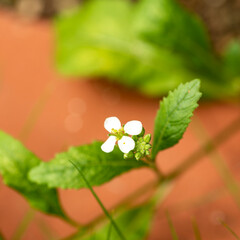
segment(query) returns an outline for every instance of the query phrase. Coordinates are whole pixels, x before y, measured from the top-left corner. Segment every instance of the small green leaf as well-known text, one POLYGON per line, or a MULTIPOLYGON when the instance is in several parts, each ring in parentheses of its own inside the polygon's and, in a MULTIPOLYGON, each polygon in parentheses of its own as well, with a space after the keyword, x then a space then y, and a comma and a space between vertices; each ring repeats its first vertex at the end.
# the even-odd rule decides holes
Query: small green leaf
POLYGON ((57 155, 52 161, 46 163, 42 163, 31 171, 29 175, 31 180, 39 183, 46 184, 50 187, 70 188, 74 188, 76 189, 80 188, 87 187, 83 179, 80 177, 78 172, 73 165, 69 162, 70 160, 76 163, 88 180, 91 186, 95 186, 100 185, 125 172, 131 169, 146 166, 143 162, 132 159, 123 159, 123 154, 116 146, 113 152, 109 153, 104 153, 101 149, 101 142, 95 142, 88 145, 84 145, 77 147, 71 147, 68 152, 61 153, 57 155))
POLYGON ((163 100, 160 104, 160 109, 157 114, 155 121, 154 136, 152 154, 152 158, 154 159, 159 151, 163 150, 172 146, 179 142, 183 135, 187 127, 190 122, 190 119, 193 114, 194 109, 199 105, 197 103, 202 94, 199 92, 200 84, 200 80, 194 80, 184 84, 182 84, 165 98, 163 100))
POLYGON ((21 194, 27 199, 31 206, 46 213, 60 216, 61 217, 66 218, 62 210, 59 202, 58 195, 56 189, 49 189, 44 185, 40 185, 33 182, 28 179, 28 174, 30 170, 38 165, 41 161, 32 153, 24 147, 21 143, 10 136, 3 132, 0 132, 0 172, 6 185, 12 188, 21 194))

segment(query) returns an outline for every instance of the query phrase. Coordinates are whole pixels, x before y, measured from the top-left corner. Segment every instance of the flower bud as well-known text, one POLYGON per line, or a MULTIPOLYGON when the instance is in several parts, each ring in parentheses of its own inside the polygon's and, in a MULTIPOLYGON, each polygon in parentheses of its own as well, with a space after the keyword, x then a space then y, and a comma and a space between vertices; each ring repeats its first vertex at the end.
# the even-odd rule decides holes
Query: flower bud
POLYGON ((127 159, 135 157, 134 156, 134 155, 133 151, 128 152, 130 153, 125 153, 124 155, 124 159, 127 159))
POLYGON ((151 144, 146 144, 145 146, 145 150, 150 150, 148 149, 152 148, 151 144))
POLYGON ((142 156, 143 155, 139 152, 138 151, 135 155, 136 160, 139 160, 142 156))
POLYGON ((150 151, 148 150, 146 150, 145 153, 145 155, 150 155, 150 151))
POLYGON ((145 149, 141 149, 140 152, 143 156, 145 153, 145 149))
POLYGON ((144 136, 144 142, 149 143, 151 139, 151 134, 148 134, 144 136))

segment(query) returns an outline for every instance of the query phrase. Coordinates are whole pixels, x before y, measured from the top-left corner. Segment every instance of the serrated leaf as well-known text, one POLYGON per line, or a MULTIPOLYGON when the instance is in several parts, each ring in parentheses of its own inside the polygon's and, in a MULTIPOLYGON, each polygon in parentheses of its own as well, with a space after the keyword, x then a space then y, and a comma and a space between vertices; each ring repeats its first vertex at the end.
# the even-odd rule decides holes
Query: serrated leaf
POLYGON ((160 108, 155 119, 154 136, 152 152, 152 158, 154 159, 159 151, 163 150, 172 146, 179 142, 183 135, 188 125, 193 114, 194 109, 199 105, 197 103, 201 96, 201 94, 199 90, 200 86, 200 80, 193 80, 193 81, 180 85, 177 89, 172 92, 160 102, 160 108))
POLYGON ((211 48, 207 35, 202 23, 193 15, 188 12, 174 0, 141 0, 134 4, 127 0, 89 0, 83 6, 70 14, 60 16, 56 20, 55 25, 57 45, 56 57, 57 67, 62 74, 73 76, 92 76, 105 77, 136 89, 148 95, 159 96, 178 86, 182 82, 186 82, 196 77, 201 78, 203 90, 206 97, 222 98, 224 96, 233 96, 239 94, 239 89, 232 83, 233 79, 225 78, 221 71, 222 63, 215 55, 211 48))
POLYGON ((44 185, 40 185, 33 182, 28 179, 28 174, 30 170, 38 165, 42 161, 33 154, 33 153, 26 149, 21 143, 5 133, 0 131, 0 174, 2 175, 4 183, 18 192, 25 197, 31 206, 46 213, 56 215, 61 217, 66 218, 62 210, 59 202, 58 195, 56 189, 49 189, 44 185))
POLYGON ((100 185, 125 172, 131 169, 137 168, 141 167, 146 166, 143 162, 132 159, 123 159, 123 154, 116 146, 113 152, 109 153, 105 153, 101 150, 101 146, 102 142, 95 142, 88 145, 84 145, 77 147, 72 147, 66 152, 58 154, 54 159, 46 163, 42 163, 31 171, 29 175, 31 180, 39 183, 46 184, 50 187, 70 188, 74 188, 76 189, 80 188, 87 187, 83 179, 80 177, 78 172, 69 160, 75 163, 82 171, 88 180, 91 186, 96 186, 100 185))

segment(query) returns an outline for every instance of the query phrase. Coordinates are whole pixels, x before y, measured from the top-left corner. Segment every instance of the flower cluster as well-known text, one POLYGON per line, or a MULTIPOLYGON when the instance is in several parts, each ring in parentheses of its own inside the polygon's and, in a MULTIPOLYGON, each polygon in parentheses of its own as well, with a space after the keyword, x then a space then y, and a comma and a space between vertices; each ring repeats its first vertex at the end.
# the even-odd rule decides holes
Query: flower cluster
POLYGON ((109 132, 109 138, 103 143, 101 147, 102 151, 107 153, 112 152, 116 143, 117 143, 119 148, 124 154, 125 159, 134 157, 138 160, 145 156, 150 154, 150 148, 152 147, 150 143, 151 137, 150 133, 144 136, 145 131, 140 121, 134 120, 128 122, 122 126, 120 120, 116 117, 110 117, 105 120, 104 125, 105 129, 109 132))

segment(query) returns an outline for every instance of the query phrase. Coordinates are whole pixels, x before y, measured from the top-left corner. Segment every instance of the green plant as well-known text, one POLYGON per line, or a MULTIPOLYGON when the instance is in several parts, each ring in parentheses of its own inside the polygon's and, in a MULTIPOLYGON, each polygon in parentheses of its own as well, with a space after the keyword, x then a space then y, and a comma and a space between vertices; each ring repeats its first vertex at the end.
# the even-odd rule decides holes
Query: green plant
MULTIPOLYGON (((101 150, 102 142, 94 142, 90 144, 70 148, 67 152, 57 154, 55 158, 48 162, 43 162, 19 142, 4 132, 0 132, 0 172, 6 185, 22 194, 34 209, 56 216, 76 227, 76 233, 66 239, 118 239, 139 240, 147 237, 156 208, 165 198, 170 191, 174 180, 202 157, 202 150, 198 151, 188 160, 167 175, 162 174, 156 163, 156 157, 159 152, 176 144, 182 137, 189 123, 194 110, 198 106, 197 102, 201 96, 199 79, 180 85, 180 86, 169 94, 160 104, 160 109, 157 113, 152 144, 152 151, 148 146, 145 152, 146 145, 150 145, 150 135, 140 130, 129 131, 126 124, 124 128, 119 127, 120 132, 111 129, 110 137, 115 134, 120 140, 125 134, 135 142, 135 146, 132 150, 135 154, 127 156, 116 146, 108 154, 101 150), (98 186, 109 181, 115 177, 127 171, 141 167, 152 169, 156 174, 156 179, 144 186, 121 202, 114 210, 114 214, 106 208, 92 187, 98 186), (57 188, 72 189, 88 188, 102 208, 104 215, 85 225, 80 225, 69 218, 62 209, 57 194, 57 188), (128 203, 151 190, 154 190, 149 200, 138 206, 133 207, 128 203), (144 143, 144 150, 138 145, 141 138, 140 143, 144 143), (141 154, 140 158, 136 157, 138 150, 141 154), (132 138, 128 133, 132 133, 132 138), (136 135, 133 133, 141 133, 136 135)), ((27 225, 33 216, 33 212, 29 211, 13 239, 19 239, 27 225)), ((229 127, 216 138, 219 144, 230 134, 240 127, 239 120, 235 125, 229 127)), ((201 239, 196 223, 194 221, 193 228, 197 239, 201 239)), ((170 215, 168 217, 174 239, 178 238, 171 222, 170 215)), ((210 141, 205 147, 206 151, 212 152, 213 148, 210 141)), ((133 127, 132 122, 129 126, 133 127)))
POLYGON ((174 0, 141 0, 136 3, 125 0, 90 0, 78 9, 67 15, 61 15, 55 20, 56 42, 56 64, 59 71, 63 74, 69 76, 106 77, 112 81, 116 81, 129 87, 137 89, 143 93, 152 96, 160 96, 184 82, 189 81, 197 76, 202 82, 203 97, 215 98, 238 97, 240 90, 240 74, 239 70, 240 58, 240 44, 236 41, 230 42, 225 51, 219 57, 214 53, 204 27, 200 20, 188 12, 174 0))
MULTIPOLYGON (((67 151, 56 155, 54 159, 48 162, 43 162, 37 157, 23 146, 19 141, 15 140, 5 133, 0 132, 0 172, 6 185, 16 190, 26 198, 32 207, 48 214, 53 214, 67 221, 71 224, 76 224, 68 218, 61 208, 57 195, 56 188, 73 188, 77 189, 85 187, 92 189, 92 193, 95 194, 91 187, 100 185, 125 172, 132 169, 142 167, 147 167, 151 168, 158 173, 160 183, 163 177, 156 166, 155 160, 157 153, 161 150, 172 146, 180 140, 189 122, 193 111, 197 106, 197 102, 202 94, 199 91, 200 83, 199 79, 194 81, 181 85, 166 98, 162 101, 160 110, 155 121, 155 129, 153 143, 153 149, 151 157, 143 155, 137 160, 134 155, 130 158, 124 159, 124 155, 116 145, 111 153, 104 153, 101 148, 102 142, 94 142, 91 144, 71 148, 67 151)), ((138 209, 124 215, 124 220, 129 213, 131 218, 136 214, 150 214, 143 212, 142 208, 136 208, 138 209)), ((150 140, 150 136, 142 137, 144 133, 141 132, 137 138, 132 137, 137 142, 141 138, 146 140, 148 145, 150 140)), ((117 226, 102 204, 104 212, 111 218, 111 224, 117 229, 121 236, 121 231, 115 226, 117 226)), ((96 195, 100 205, 101 202, 96 195)), ((150 154, 149 147, 148 154, 150 154)))

